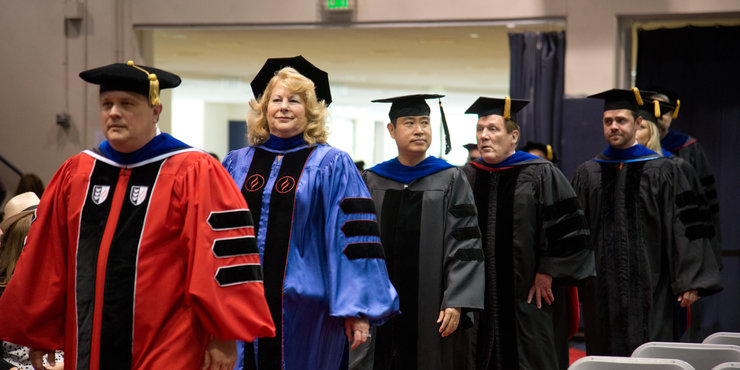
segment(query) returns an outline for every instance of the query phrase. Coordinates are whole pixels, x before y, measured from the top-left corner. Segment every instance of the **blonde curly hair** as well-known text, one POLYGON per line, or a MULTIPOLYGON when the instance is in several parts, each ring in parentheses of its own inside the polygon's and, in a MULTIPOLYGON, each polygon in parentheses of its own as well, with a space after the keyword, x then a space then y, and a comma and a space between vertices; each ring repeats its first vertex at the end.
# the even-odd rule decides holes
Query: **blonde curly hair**
POLYGON ((307 126, 303 133, 304 139, 309 145, 327 142, 328 132, 326 121, 328 114, 327 107, 324 100, 318 102, 313 81, 307 78, 291 67, 284 67, 275 74, 258 100, 252 99, 249 103, 250 109, 247 118, 248 141, 250 145, 260 145, 268 140, 270 134, 267 119, 267 110, 270 98, 275 87, 279 83, 292 92, 298 94, 305 103, 305 112, 307 120, 307 126))

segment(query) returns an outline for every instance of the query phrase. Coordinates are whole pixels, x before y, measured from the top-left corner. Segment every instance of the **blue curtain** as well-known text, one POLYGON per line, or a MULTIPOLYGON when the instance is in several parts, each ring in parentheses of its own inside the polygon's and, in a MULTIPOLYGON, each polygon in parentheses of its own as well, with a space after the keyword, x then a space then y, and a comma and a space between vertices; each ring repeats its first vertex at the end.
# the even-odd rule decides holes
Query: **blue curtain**
POLYGON ((562 109, 563 103, 565 36, 564 32, 509 33, 510 59, 510 97, 516 99, 525 99, 530 100, 530 104, 517 114, 518 122, 521 128, 520 137, 520 146, 524 146, 528 140, 552 145, 556 153, 561 153, 562 125, 562 109))

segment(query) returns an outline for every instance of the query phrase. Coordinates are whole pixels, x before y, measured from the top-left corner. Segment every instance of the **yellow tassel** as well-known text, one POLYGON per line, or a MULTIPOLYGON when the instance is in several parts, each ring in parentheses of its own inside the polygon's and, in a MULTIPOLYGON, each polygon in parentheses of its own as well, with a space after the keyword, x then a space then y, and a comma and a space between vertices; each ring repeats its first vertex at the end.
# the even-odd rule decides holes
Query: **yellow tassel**
POLYGON ((655 100, 653 100, 654 106, 654 115, 657 119, 658 118, 661 116, 659 101, 655 100))
POLYGON ((511 101, 510 97, 506 96, 505 97, 505 104, 504 108, 503 117, 505 120, 509 120, 511 117, 511 101))
POLYGON ((672 114, 673 119, 676 119, 678 116, 678 114, 680 106, 680 99, 677 99, 676 102, 676 107, 673 112, 673 116, 672 114))
POLYGON ((547 152, 546 156, 549 161, 552 161, 553 159, 553 153, 551 145, 547 144, 549 145, 546 145, 547 152))
POLYGON ((639 106, 645 105, 642 99, 638 88, 637 87, 633 87, 632 89, 634 93, 635 97, 636 100, 639 106))
POLYGON ((150 73, 144 69, 138 66, 136 66, 132 60, 127 61, 127 65, 131 66, 147 74, 149 81, 149 100, 152 105, 160 105, 161 103, 159 95, 159 82, 157 78, 156 74, 150 73))

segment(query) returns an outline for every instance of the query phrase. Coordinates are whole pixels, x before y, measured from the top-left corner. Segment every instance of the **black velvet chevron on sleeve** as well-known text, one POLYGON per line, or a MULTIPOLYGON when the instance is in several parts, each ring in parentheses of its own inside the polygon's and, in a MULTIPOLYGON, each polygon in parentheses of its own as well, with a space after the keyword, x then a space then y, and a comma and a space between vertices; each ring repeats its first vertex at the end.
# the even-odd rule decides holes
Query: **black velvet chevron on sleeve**
POLYGON ((245 227, 253 225, 252 218, 249 210, 244 209, 240 210, 236 210, 221 212, 215 212, 211 213, 207 221, 213 230, 225 230, 245 227))
POLYGON ((340 209, 346 214, 366 213, 370 213, 375 214, 376 212, 374 204, 371 198, 344 198, 340 203, 340 209))
POLYGON ((472 227, 464 227, 458 228, 452 231, 450 235, 454 238, 459 241, 480 238, 481 236, 480 232, 478 228, 474 226, 472 227))
POLYGON ((385 256, 382 244, 378 243, 368 242, 364 242, 362 243, 354 243, 348 244, 344 250, 344 254, 351 260, 366 258, 377 258, 384 259, 385 256))
POLYGON ((353 220, 345 222, 341 229, 346 237, 359 236, 380 236, 378 226, 376 221, 372 220, 353 220))
POLYGON ((450 208, 449 211, 453 216, 459 218, 476 216, 476 208, 474 204, 459 204, 450 208))

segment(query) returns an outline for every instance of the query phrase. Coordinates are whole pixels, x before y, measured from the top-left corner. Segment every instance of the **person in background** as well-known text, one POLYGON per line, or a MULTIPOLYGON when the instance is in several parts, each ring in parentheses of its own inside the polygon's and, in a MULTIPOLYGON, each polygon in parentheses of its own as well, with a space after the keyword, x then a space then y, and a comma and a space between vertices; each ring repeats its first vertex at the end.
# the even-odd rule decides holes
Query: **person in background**
POLYGON ((553 163, 557 163, 559 160, 551 145, 532 141, 528 141, 520 150, 545 159, 553 163))
POLYGON ((706 240, 693 230, 703 230, 703 226, 696 216, 700 208, 689 184, 675 162, 637 143, 636 132, 642 121, 638 107, 645 104, 638 89, 628 90, 613 89, 588 97, 605 100, 602 122, 607 148, 593 159, 580 165, 572 182, 589 222, 592 246, 596 256, 596 276, 587 280, 579 291, 583 309, 587 355, 629 356, 636 347, 648 341, 678 341, 678 333, 675 317, 675 302, 686 308, 703 296, 715 293, 721 289, 719 270, 714 259, 706 256, 706 240))
MULTIPOLYGON (((12 277, 15 266, 23 248, 24 242, 31 224, 32 219, 40 199, 32 192, 26 192, 11 198, 5 206, 5 212, 7 216, 0 224, 1 235, 0 242, 0 296, 12 277)), ((0 369, 4 370, 11 369, 29 370, 33 368, 29 358, 29 348, 6 342, 0 342, 0 352, 1 356, 0 369)), ((50 369, 64 369, 63 352, 55 351, 55 365, 50 369)), ((14 318, 2 316, 3 323, 14 318)))
POLYGON ((22 175, 16 188, 15 195, 21 194, 27 192, 33 192, 40 198, 42 197, 45 187, 41 178, 37 175, 33 173, 27 173, 22 175))
MULTIPOLYGON (((707 254, 716 260, 721 270, 721 254, 716 254, 719 252, 718 239, 710 209, 711 205, 704 192, 704 187, 694 167, 685 160, 679 157, 662 147, 659 125, 655 122, 661 122, 664 116, 661 112, 673 112, 676 106, 666 101, 646 99, 647 103, 639 107, 639 114, 642 119, 637 129, 636 136, 638 143, 674 161, 692 189, 694 199, 699 206, 699 210, 695 217, 705 221, 703 227, 697 225, 693 227, 693 234, 699 235, 707 241, 707 254)), ((679 334, 682 340, 699 342, 704 338, 700 335, 701 321, 701 315, 705 300, 700 300, 689 307, 681 307, 677 304, 679 334)), ((645 96, 656 96, 654 92, 640 90, 641 94, 645 96)))
POLYGON ((276 328, 276 338, 264 338, 243 345, 237 369, 347 369, 348 351, 368 339, 370 322, 379 324, 398 313, 398 296, 388 278, 372 200, 357 168, 348 154, 327 144, 326 107, 331 101, 328 75, 300 56, 292 58, 269 58, 250 84, 257 99, 250 101, 250 111, 247 118, 249 146, 229 153, 222 162, 239 187, 254 216, 257 249, 264 270, 265 294, 276 328))
POLYGON ((462 146, 468 151, 468 155, 467 162, 470 162, 476 159, 480 158, 480 152, 476 143, 468 143, 462 146))
MULTIPOLYGON (((662 147, 689 163, 694 169, 700 180, 701 190, 705 195, 709 214, 708 218, 711 222, 712 229, 708 228, 707 231, 719 268, 723 269, 722 254, 721 224, 717 188, 713 170, 703 147, 697 139, 688 134, 671 129, 673 121, 678 119, 681 102, 677 94, 661 87, 649 88, 656 91, 648 97, 671 104, 673 109, 662 110, 662 118, 658 123, 661 133, 661 143, 662 147)), ((686 335, 681 339, 691 342, 700 342, 707 336, 717 329, 709 326, 703 319, 703 313, 711 302, 702 300, 691 307, 689 326, 686 335)))
POLYGON ((53 350, 65 348, 65 366, 72 369, 228 369, 236 362, 236 341, 275 334, 263 292, 262 273, 256 251, 251 214, 228 173, 211 156, 157 130, 156 125, 163 107, 159 99, 160 89, 178 86, 181 78, 165 71, 128 62, 94 68, 80 73, 81 79, 100 86, 98 105, 104 140, 96 149, 86 150, 68 159, 54 175, 40 201, 24 247, 9 284, 0 299, 0 313, 17 320, 5 320, 0 327, 1 339, 33 348, 28 355, 35 370, 43 369, 42 356, 53 363, 53 350))
POLYGON ((377 209, 382 241, 391 280, 399 293, 402 314, 377 329, 370 355, 374 369, 442 369, 457 370, 472 369, 472 337, 473 312, 483 309, 484 273, 483 254, 472 192, 463 172, 459 168, 432 156, 427 156, 427 151, 432 143, 432 127, 427 99, 440 99, 442 95, 419 94, 372 101, 392 104, 389 113, 388 132, 397 145, 398 156, 368 169, 363 175, 377 209))
POLYGON ((529 101, 521 100, 480 97, 464 113, 477 115, 476 135, 481 158, 467 164, 465 170, 473 190, 484 247, 486 266, 485 310, 480 317, 476 352, 478 369, 554 369, 568 367, 561 360, 559 343, 566 342, 565 334, 555 332, 553 321, 569 321, 564 312, 558 312, 559 317, 553 317, 552 301, 564 298, 555 294, 562 284, 576 284, 594 274, 593 252, 588 243, 589 232, 585 217, 574 191, 565 177, 551 162, 528 153, 516 150, 520 132, 515 116, 529 101))

